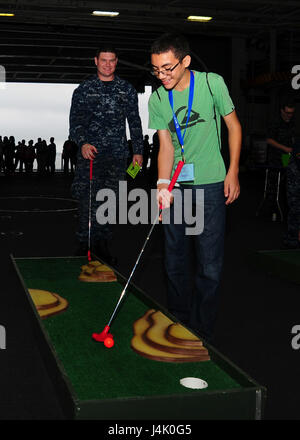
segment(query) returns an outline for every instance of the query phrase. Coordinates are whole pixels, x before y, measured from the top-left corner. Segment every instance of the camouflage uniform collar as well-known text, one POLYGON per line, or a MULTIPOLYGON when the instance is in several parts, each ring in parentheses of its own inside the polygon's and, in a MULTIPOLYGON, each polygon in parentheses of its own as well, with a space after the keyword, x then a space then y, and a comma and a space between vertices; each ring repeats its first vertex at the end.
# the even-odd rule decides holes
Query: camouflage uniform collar
MULTIPOLYGON (((103 81, 99 78, 97 74, 95 74, 94 77, 95 81, 99 84, 100 84, 105 87, 106 86, 102 84, 106 81, 103 81)), ((113 85, 119 82, 120 80, 118 76, 116 75, 115 75, 113 80, 108 82, 113 85)))

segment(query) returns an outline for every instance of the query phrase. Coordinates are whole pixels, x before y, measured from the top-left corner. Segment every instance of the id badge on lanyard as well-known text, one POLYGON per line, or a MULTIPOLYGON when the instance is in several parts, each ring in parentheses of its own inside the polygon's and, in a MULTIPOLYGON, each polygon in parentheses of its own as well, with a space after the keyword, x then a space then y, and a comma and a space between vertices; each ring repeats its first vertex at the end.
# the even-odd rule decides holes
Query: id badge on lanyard
MULTIPOLYGON (((190 73, 190 83, 189 92, 188 111, 185 128, 183 135, 181 133, 180 125, 174 111, 173 93, 171 89, 168 94, 169 96, 169 101, 172 109, 173 117, 174 122, 176 131, 181 147, 181 153, 184 158, 184 139, 189 120, 192 107, 194 92, 194 76, 191 70, 190 73)), ((179 182, 189 182, 194 181, 194 163, 185 163, 177 180, 179 182)))

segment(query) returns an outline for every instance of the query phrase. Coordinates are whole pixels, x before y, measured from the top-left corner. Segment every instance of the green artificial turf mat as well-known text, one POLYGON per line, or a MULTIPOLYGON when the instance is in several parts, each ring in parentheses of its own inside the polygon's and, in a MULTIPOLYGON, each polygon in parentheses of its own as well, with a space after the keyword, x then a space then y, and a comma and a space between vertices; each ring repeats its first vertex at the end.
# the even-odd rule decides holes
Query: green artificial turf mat
POLYGON ((117 303, 123 288, 118 282, 106 283, 86 283, 78 280, 82 265, 87 263, 85 258, 65 257, 67 258, 16 259, 15 261, 27 288, 47 290, 58 294, 69 301, 69 307, 63 313, 43 319, 41 322, 58 357, 78 399, 83 400, 126 398, 142 396, 179 395, 206 391, 204 390, 191 390, 180 385, 179 380, 184 377, 199 377, 208 383, 208 391, 235 389, 243 387, 213 361, 182 363, 159 362, 141 357, 131 349, 130 342, 133 336, 133 323, 149 309, 149 305, 128 290, 120 308, 111 327, 111 331, 114 336, 115 344, 111 350, 92 340, 92 333, 102 331, 107 323, 117 303))
POLYGON ((288 263, 294 265, 300 266, 300 251, 298 250, 279 250, 275 251, 261 251, 262 254, 288 263))
POLYGON ((258 262, 261 266, 275 275, 279 277, 300 284, 300 250, 273 250, 271 251, 259 251, 255 253, 254 257, 254 261, 258 262))

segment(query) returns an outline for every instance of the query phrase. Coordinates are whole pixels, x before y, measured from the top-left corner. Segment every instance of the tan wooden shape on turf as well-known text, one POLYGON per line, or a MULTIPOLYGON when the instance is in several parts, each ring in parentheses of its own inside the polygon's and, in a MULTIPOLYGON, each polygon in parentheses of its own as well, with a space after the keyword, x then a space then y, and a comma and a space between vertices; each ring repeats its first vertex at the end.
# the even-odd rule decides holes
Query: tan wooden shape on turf
POLYGON ((151 326, 151 322, 149 318, 156 312, 154 309, 150 309, 145 313, 143 317, 134 322, 133 327, 134 335, 131 341, 131 346, 134 351, 142 356, 156 361, 169 362, 196 362, 204 360, 208 359, 203 356, 186 354, 172 353, 161 350, 150 345, 146 342, 144 336, 148 330, 151 326))
POLYGON ((170 325, 169 326, 166 331, 166 337, 169 341, 179 345, 185 346, 196 347, 201 347, 203 346, 203 342, 195 335, 179 323, 174 323, 170 325))
POLYGON ((59 295, 55 293, 44 290, 38 289, 28 289, 30 295, 40 317, 45 318, 55 315, 64 311, 68 306, 68 301, 59 295))
POLYGON ((113 271, 107 266, 96 260, 91 262, 81 267, 82 271, 78 278, 80 281, 89 282, 111 282, 118 281, 113 271))
POLYGON ((208 354, 207 349, 202 346, 198 347, 190 346, 183 346, 169 341, 166 337, 166 333, 169 326, 174 322, 161 312, 157 311, 151 314, 148 318, 150 321, 151 325, 148 329, 143 336, 145 342, 150 345, 160 350, 170 353, 182 354, 187 355, 198 356, 203 357, 206 361, 209 357, 208 354))

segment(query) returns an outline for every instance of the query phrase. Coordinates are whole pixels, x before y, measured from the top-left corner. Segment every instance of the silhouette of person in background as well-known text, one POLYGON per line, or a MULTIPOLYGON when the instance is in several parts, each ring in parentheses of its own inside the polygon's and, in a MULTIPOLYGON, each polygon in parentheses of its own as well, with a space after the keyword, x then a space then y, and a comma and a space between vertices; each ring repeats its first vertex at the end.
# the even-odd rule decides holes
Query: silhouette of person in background
POLYGON ((25 159, 27 147, 24 139, 20 142, 18 142, 18 145, 16 149, 15 156, 15 160, 14 169, 16 170, 19 163, 19 172, 23 172, 23 166, 25 169, 25 159))
POLYGON ((47 155, 47 170, 52 176, 55 172, 55 168, 56 152, 56 145, 54 142, 54 137, 51 137, 50 139, 50 143, 47 148, 48 148, 47 155))
POLYGON ((41 175, 45 175, 47 171, 47 163, 48 149, 47 144, 45 140, 42 140, 41 144, 40 155, 41 173, 41 175))
POLYGON ((34 147, 35 147, 36 156, 37 164, 37 171, 40 175, 42 171, 42 155, 41 151, 42 147, 42 140, 43 139, 39 138, 38 139, 34 147))
POLYGON ((30 140, 27 147, 25 157, 25 170, 27 174, 32 173, 33 171, 33 164, 36 157, 35 152, 34 141, 32 140, 30 140))
POLYGON ((6 136, 4 139, 5 141, 4 146, 5 166, 6 174, 11 175, 14 173, 14 164, 15 144, 15 139, 12 135, 11 137, 10 135, 9 140, 6 136))
POLYGON ((6 175, 7 171, 7 161, 6 156, 7 158, 7 153, 9 142, 8 138, 9 137, 5 136, 3 138, 2 144, 3 142, 3 169, 6 175))
POLYGON ((72 141, 69 136, 67 140, 64 142, 62 155, 63 163, 63 170, 65 174, 68 174, 69 172, 69 163, 70 165, 70 170, 72 173, 72 161, 74 164, 74 146, 72 141))
POLYGON ((18 169, 17 168, 18 162, 19 164, 19 159, 21 151, 20 152, 21 148, 21 143, 20 140, 16 146, 16 148, 14 154, 14 170, 18 169))

